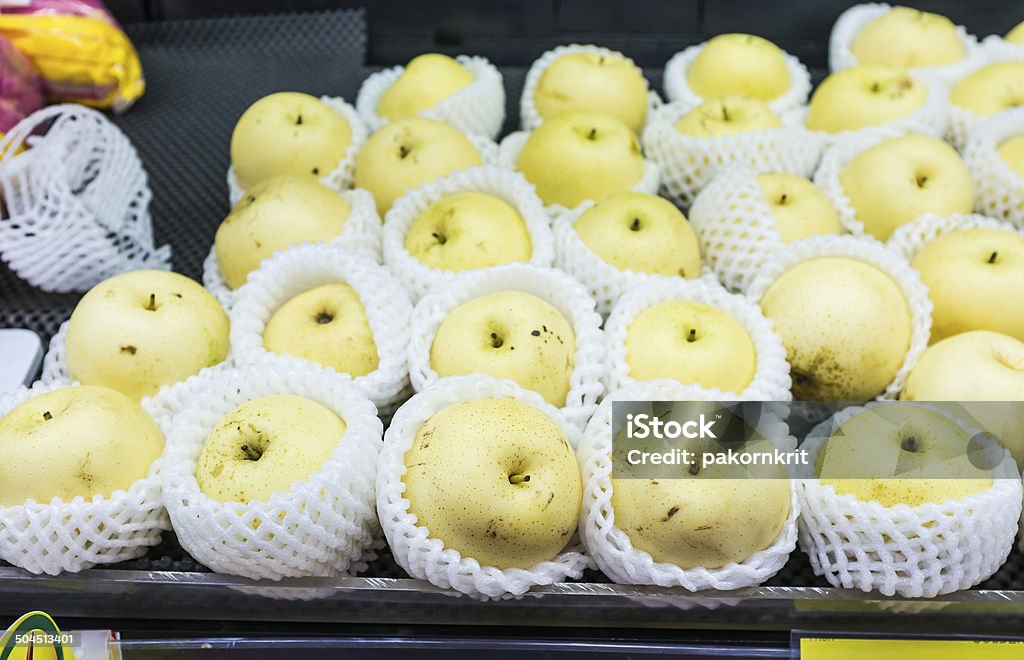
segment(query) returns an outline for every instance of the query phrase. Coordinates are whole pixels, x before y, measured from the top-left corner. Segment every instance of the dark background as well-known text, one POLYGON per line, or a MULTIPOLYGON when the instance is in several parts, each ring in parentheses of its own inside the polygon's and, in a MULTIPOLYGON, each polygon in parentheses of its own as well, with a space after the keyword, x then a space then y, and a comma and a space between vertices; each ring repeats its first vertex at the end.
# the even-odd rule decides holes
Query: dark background
MULTIPOLYGON (((700 42, 717 33, 733 31, 753 32, 772 40, 813 68, 827 66, 827 35, 838 14, 854 3, 848 0, 791 0, 784 2, 765 0, 527 0, 516 2, 489 0, 113 0, 106 3, 125 23, 229 15, 365 7, 369 29, 368 64, 387 65, 401 63, 427 50, 480 54, 504 65, 529 64, 542 50, 580 38, 624 51, 643 66, 660 66, 683 44, 700 42)), ((1003 34, 1024 18, 1024 3, 1019 0, 926 0, 907 3, 916 8, 941 13, 980 37, 990 34, 1003 34)))

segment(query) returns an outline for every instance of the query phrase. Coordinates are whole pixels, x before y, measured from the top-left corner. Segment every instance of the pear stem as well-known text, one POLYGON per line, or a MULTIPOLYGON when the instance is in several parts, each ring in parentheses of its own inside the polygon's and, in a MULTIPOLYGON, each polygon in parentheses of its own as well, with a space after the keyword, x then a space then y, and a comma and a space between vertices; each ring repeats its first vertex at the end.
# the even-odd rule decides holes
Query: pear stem
POLYGON ((491 340, 491 344, 493 348, 499 348, 503 345, 503 341, 497 334, 492 332, 490 336, 491 340))
POLYGON ((255 448, 248 445, 242 445, 241 450, 246 455, 247 460, 259 461, 262 456, 262 452, 255 448))
POLYGON ((46 411, 43 413, 43 417, 44 421, 48 421, 52 419, 52 415, 50 411, 46 411))
POLYGON ((901 446, 902 449, 909 452, 915 452, 918 450, 916 438, 917 437, 911 436, 904 440, 901 446))
POLYGON ((689 464, 689 474, 693 476, 697 476, 700 471, 700 466, 696 462, 689 464))
POLYGON ((155 294, 151 292, 147 306, 144 308, 148 311, 156 311, 157 307, 156 306, 155 298, 155 294))
POLYGON ((687 340, 688 343, 692 343, 696 341, 696 330, 695 328, 691 328, 688 333, 687 340))
POLYGON ((996 263, 998 253, 993 251, 987 263, 992 264, 996 263))
POLYGON ((591 128, 588 134, 588 140, 592 140, 596 139, 596 128, 591 128))
POLYGON ((525 483, 530 481, 530 475, 514 474, 516 475, 510 475, 508 479, 510 484, 516 484, 525 483))

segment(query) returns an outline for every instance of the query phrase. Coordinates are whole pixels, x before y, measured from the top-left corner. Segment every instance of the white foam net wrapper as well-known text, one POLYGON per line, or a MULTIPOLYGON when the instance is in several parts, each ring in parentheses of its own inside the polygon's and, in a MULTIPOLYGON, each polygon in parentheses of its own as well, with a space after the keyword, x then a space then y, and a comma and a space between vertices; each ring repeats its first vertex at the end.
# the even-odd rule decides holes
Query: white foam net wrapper
MULTIPOLYGON (((949 125, 946 139, 960 151, 964 151, 977 125, 987 119, 1000 117, 1006 113, 1015 111, 1015 107, 987 116, 981 115, 971 110, 949 103, 949 125)), ((989 51, 988 56, 972 64, 957 80, 986 66, 1000 62, 1024 62, 1024 47, 1017 50, 989 51)))
POLYGON ((548 218, 534 189, 521 174, 493 166, 480 166, 465 169, 423 185, 398 198, 386 215, 382 237, 384 262, 406 289, 413 300, 418 300, 433 287, 451 280, 460 272, 429 267, 405 249, 405 237, 413 222, 433 204, 448 196, 463 192, 480 192, 498 197, 514 208, 523 219, 531 240, 531 256, 528 263, 540 267, 550 267, 554 260, 554 247, 548 218))
POLYGON ((373 405, 347 380, 319 367, 274 361, 221 372, 214 377, 193 379, 177 392, 183 407, 174 415, 175 425, 168 437, 167 466, 162 476, 163 494, 173 527, 183 548, 194 558, 214 571, 256 579, 278 579, 289 577, 344 575, 371 545, 378 528, 374 510, 376 470, 383 428, 373 405), (334 451, 321 468, 286 491, 275 493, 265 502, 222 502, 209 498, 200 490, 195 472, 202 447, 213 428, 235 408, 256 398, 277 395, 296 395, 323 405, 343 419, 347 427, 334 451))
POLYGON ((637 381, 631 377, 627 356, 626 341, 629 329, 637 315, 650 307, 667 301, 684 300, 705 304, 725 312, 745 329, 754 345, 757 365, 752 380, 741 393, 728 393, 742 400, 767 401, 789 401, 791 397, 790 369, 781 338, 773 331, 771 322, 765 318, 757 306, 741 295, 730 293, 714 280, 682 280, 678 278, 643 284, 627 291, 614 306, 605 324, 605 334, 609 390, 616 391, 637 381))
MULTIPOLYGON (((498 164, 508 170, 517 171, 517 162, 520 153, 531 133, 527 131, 519 131, 508 134, 500 143, 498 153, 498 164)), ((660 167, 649 158, 645 158, 643 172, 640 179, 630 189, 631 191, 652 194, 657 194, 661 180, 660 175, 660 167)), ((555 203, 545 207, 548 214, 553 217, 569 211, 566 207, 555 203)))
POLYGON ((603 335, 600 316, 595 310, 594 300, 582 285, 561 271, 524 264, 511 264, 460 275, 435 289, 417 304, 413 312, 408 358, 411 381, 415 390, 423 391, 441 378, 431 365, 430 354, 434 339, 442 323, 458 306, 482 296, 505 291, 522 291, 538 297, 553 306, 572 326, 575 337, 574 367, 570 376, 570 388, 565 404, 561 409, 562 414, 581 431, 596 408, 598 399, 602 395, 605 372, 603 335))
POLYGON ((964 159, 971 174, 975 193, 975 209, 988 216, 1011 222, 1020 228, 1024 228, 1024 176, 1016 172, 998 153, 997 149, 1002 142, 1014 136, 1024 134, 1024 107, 1006 111, 977 123, 971 128, 964 151, 964 159))
MULTIPOLYGON (((320 100, 340 115, 347 123, 350 128, 351 140, 336 168, 325 176, 320 178, 321 183, 337 191, 347 190, 353 186, 353 181, 355 161, 358 153, 369 136, 370 132, 355 108, 339 97, 322 96, 320 100)), ((229 167, 227 174, 227 181, 229 197, 229 202, 232 207, 237 204, 244 194, 244 189, 238 181, 233 167, 229 167)))
MULTIPOLYGON (((605 56, 620 57, 640 69, 631 58, 620 52, 596 45, 571 44, 559 46, 544 53, 536 60, 532 64, 526 75, 520 100, 520 126, 523 131, 531 131, 541 125, 543 120, 536 107, 534 100, 537 88, 543 76, 551 65, 563 56, 574 53, 594 53, 605 56)), ((662 102, 653 90, 648 90, 648 113, 662 102)))
POLYGON ((457 403, 485 398, 513 398, 542 410, 560 427, 574 447, 578 442, 579 430, 565 418, 558 409, 546 403, 539 394, 525 390, 509 380, 500 380, 482 375, 443 378, 411 398, 396 412, 386 433, 380 459, 377 484, 377 509, 383 529, 396 561, 410 576, 428 581, 438 587, 457 591, 477 598, 494 599, 522 595, 535 586, 552 584, 580 577, 588 562, 582 552, 571 546, 550 560, 535 565, 529 569, 502 569, 492 566, 482 566, 473 558, 463 557, 458 550, 446 546, 442 540, 431 537, 429 529, 417 524, 417 518, 410 510, 410 503, 404 496, 405 454, 410 449, 421 426, 434 414, 457 403))
POLYGON ((304 244, 284 251, 265 261, 239 290, 236 302, 230 312, 232 357, 239 366, 269 360, 311 364, 305 358, 273 354, 264 348, 263 335, 270 318, 286 302, 305 291, 331 283, 346 283, 356 292, 365 310, 377 349, 380 364, 374 372, 353 378, 346 374, 336 373, 338 377, 352 380, 358 389, 386 414, 405 397, 409 386, 406 358, 411 305, 405 292, 386 269, 362 254, 345 252, 334 246, 304 244))
POLYGON ((787 126, 712 138, 685 135, 676 130, 675 124, 695 107, 679 102, 666 104, 657 109, 647 123, 642 140, 645 154, 661 168, 661 192, 680 206, 688 207, 696 196, 725 165, 737 161, 744 162, 757 172, 787 172, 806 177, 811 176, 827 139, 821 134, 797 127, 787 126))
POLYGON ((1000 229, 1024 235, 1024 229, 1020 229, 1009 223, 977 214, 956 214, 948 216, 941 216, 934 214, 927 214, 898 228, 887 241, 887 247, 901 255, 910 262, 915 258, 919 251, 932 241, 948 233, 962 229, 979 228, 1000 229))
MULTIPOLYGON (((420 116, 447 122, 463 132, 497 138, 505 121, 505 93, 502 74, 486 57, 461 55, 455 58, 474 78, 473 82, 458 90, 433 107, 420 112, 420 116)), ((400 65, 371 74, 363 83, 357 96, 356 107, 361 117, 372 132, 378 130, 389 121, 376 113, 381 97, 404 72, 405 67, 400 65)))
MULTIPOLYGON (((587 551, 602 572, 617 583, 681 587, 690 591, 713 590, 728 590, 757 586, 777 573, 786 563, 797 542, 797 519, 800 507, 794 482, 789 516, 775 541, 769 547, 755 553, 740 563, 731 563, 718 569, 684 568, 670 563, 656 562, 648 552, 635 548, 626 533, 615 525, 615 513, 612 503, 612 402, 617 401, 673 400, 678 401, 735 401, 734 395, 667 380, 653 380, 645 382, 635 381, 605 397, 585 431, 577 452, 583 473, 584 500, 580 523, 580 534, 587 551)), ((784 422, 777 416, 773 421, 763 420, 761 432, 783 450, 792 450, 797 445, 784 422)))
POLYGON ((776 252, 764 265, 752 281, 746 294, 754 303, 759 303, 770 285, 786 271, 800 263, 822 257, 841 257, 853 259, 872 265, 888 275, 903 290, 911 316, 912 329, 910 344, 897 374, 878 398, 888 400, 895 400, 901 391, 908 375, 927 346, 930 338, 932 304, 928 297, 928 290, 906 259, 873 238, 835 235, 822 235, 791 243, 786 250, 776 252))
POLYGON ((0 140, 0 189, 6 208, 0 220, 0 257, 18 276, 44 291, 57 292, 83 291, 118 273, 139 269, 170 269, 170 246, 155 247, 149 210, 151 195, 145 170, 130 140, 100 112, 77 105, 56 105, 37 111, 20 122, 0 140))
MULTIPOLYGON (((801 479, 799 491, 801 501, 800 546, 808 555, 815 573, 824 576, 833 586, 911 598, 931 597, 973 587, 993 575, 1006 560, 1015 539, 1024 493, 1015 462, 1004 449, 1005 455, 991 487, 978 493, 940 503, 885 506, 875 501, 863 501, 850 494, 837 494, 834 487, 814 479, 801 479)), ((813 460, 831 430, 865 408, 851 407, 841 411, 811 432, 812 441, 806 447, 813 460)))
MULTIPOLYGON (((669 102, 680 102, 689 107, 695 107, 707 100, 693 91, 688 84, 688 72, 694 61, 706 45, 706 42, 685 49, 674 54, 665 65, 663 81, 663 87, 669 102)), ((790 87, 781 95, 767 102, 770 107, 777 115, 805 104, 811 91, 811 79, 809 71, 795 56, 782 52, 790 79, 790 87)))
POLYGON ((730 289, 743 292, 764 261, 774 251, 785 247, 768 202, 752 168, 741 162, 727 164, 695 199, 689 211, 688 218, 699 238, 702 258, 723 284, 730 289))
MULTIPOLYGON (((939 77, 927 70, 915 70, 912 74, 914 79, 922 83, 927 91, 924 103, 911 116, 893 119, 878 125, 831 133, 822 131, 818 132, 828 144, 847 136, 881 130, 919 133, 942 139, 946 137, 950 124, 950 107, 948 99, 949 90, 939 77)), ((809 108, 805 106, 788 111, 783 118, 784 123, 793 125, 806 126, 806 116, 809 108)))
POLYGON ((1001 35, 990 35, 982 40, 981 47, 989 59, 995 61, 1016 56, 1024 55, 1024 44, 1012 43, 1005 40, 1001 35))
MULTIPOLYGON (((58 498, 44 504, 29 499, 24 505, 0 507, 0 559, 35 574, 57 575, 62 572, 78 572, 95 566, 125 561, 145 555, 149 547, 158 545, 162 532, 170 528, 160 489, 161 470, 166 458, 166 452, 151 465, 146 477, 137 481, 126 490, 119 490, 108 496, 97 495, 89 499, 80 496, 66 502, 58 498)), ((58 380, 50 383, 36 383, 31 389, 22 387, 11 393, 0 395, 0 417, 31 398, 77 384, 71 381, 58 380)), ((165 435, 169 429, 161 424, 161 430, 165 435)), ((142 406, 149 412, 145 401, 142 406)))
MULTIPOLYGON (((366 254, 379 264, 381 260, 381 220, 377 212, 374 200, 370 193, 361 189, 350 189, 338 193, 351 206, 350 214, 343 224, 341 233, 328 243, 346 252, 361 252, 366 254)), ((211 292, 226 310, 230 310, 235 300, 236 292, 227 285, 220 270, 215 247, 211 247, 209 254, 204 261, 202 278, 204 287, 211 292)))
POLYGON ((836 140, 825 150, 813 179, 814 183, 824 192, 839 216, 842 226, 849 232, 857 236, 864 236, 866 232, 863 222, 858 218, 855 210, 841 183, 840 175, 844 167, 856 156, 863 151, 888 139, 899 137, 905 133, 893 129, 878 128, 871 130, 849 133, 836 140))
MULTIPOLYGON (((588 200, 573 210, 567 210, 553 218, 553 230, 557 266, 583 284, 596 301, 598 312, 606 316, 620 296, 628 289, 662 281, 678 281, 680 277, 626 270, 621 270, 606 262, 586 245, 574 228, 575 223, 583 213, 595 204, 588 200)), ((703 267, 701 277, 715 279, 709 270, 703 267)))
MULTIPOLYGON (((853 42, 862 29, 874 20, 889 12, 894 7, 884 3, 865 3, 852 6, 839 15, 831 31, 829 41, 829 64, 832 72, 858 65, 857 61, 851 50, 853 42)), ((957 26, 956 30, 967 54, 963 60, 939 66, 918 68, 912 68, 911 72, 925 71, 934 74, 947 83, 958 80, 976 63, 984 61, 986 57, 975 36, 968 33, 963 26, 957 26)))

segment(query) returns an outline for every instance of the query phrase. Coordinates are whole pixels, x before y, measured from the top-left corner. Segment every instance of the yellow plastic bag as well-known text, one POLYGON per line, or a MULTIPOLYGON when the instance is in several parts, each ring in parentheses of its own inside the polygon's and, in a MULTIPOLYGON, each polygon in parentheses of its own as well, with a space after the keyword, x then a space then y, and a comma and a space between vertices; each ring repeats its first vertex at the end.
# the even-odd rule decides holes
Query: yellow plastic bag
POLYGON ((33 62, 44 81, 44 91, 48 99, 55 102, 73 102, 122 112, 142 95, 145 85, 140 62, 135 48, 115 20, 97 0, 30 0, 22 3, 0 3, 0 35, 8 39, 33 62))

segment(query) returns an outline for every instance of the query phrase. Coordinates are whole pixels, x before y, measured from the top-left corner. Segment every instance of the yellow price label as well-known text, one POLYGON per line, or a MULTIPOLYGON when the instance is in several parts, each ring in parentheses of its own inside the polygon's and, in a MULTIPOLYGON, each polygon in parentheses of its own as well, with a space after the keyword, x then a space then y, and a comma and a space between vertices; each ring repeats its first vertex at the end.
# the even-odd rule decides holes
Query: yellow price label
POLYGON ((946 640, 925 640, 856 638, 821 638, 805 637, 800 640, 800 660, 890 660, 1019 660, 1024 657, 1024 641, 1010 641, 988 640, 984 641, 946 640))

